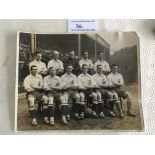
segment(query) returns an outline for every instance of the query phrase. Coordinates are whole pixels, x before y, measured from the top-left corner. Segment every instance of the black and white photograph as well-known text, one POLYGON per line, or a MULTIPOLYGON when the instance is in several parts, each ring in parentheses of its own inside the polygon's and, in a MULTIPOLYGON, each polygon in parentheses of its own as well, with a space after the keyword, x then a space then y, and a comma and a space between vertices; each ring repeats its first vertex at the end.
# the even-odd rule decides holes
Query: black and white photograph
POLYGON ((143 131, 143 121, 141 101, 140 82, 139 42, 139 38, 135 32, 106 32, 100 33, 50 34, 31 33, 23 32, 18 32, 17 37, 17 62, 16 71, 17 75, 16 82, 16 130, 19 131, 61 130, 90 131, 128 131, 143 131))

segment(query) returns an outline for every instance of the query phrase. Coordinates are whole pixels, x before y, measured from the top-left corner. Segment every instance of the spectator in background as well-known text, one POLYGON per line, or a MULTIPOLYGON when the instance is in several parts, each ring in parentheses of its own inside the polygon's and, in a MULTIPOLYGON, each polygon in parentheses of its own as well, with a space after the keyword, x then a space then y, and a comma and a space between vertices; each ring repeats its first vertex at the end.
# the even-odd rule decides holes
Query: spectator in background
POLYGON ((97 71, 97 65, 102 65, 102 71, 104 75, 108 75, 111 70, 109 64, 104 60, 105 58, 105 53, 101 51, 101 52, 98 53, 98 59, 95 63, 94 66, 94 70, 97 71))
POLYGON ((37 69, 37 74, 39 74, 43 76, 47 74, 47 69, 45 63, 44 63, 41 61, 42 57, 42 53, 41 52, 35 53, 35 57, 33 61, 31 63, 30 61, 29 68, 30 70, 31 66, 35 65, 36 67, 37 65, 38 71, 37 69))
POLYGON ((23 61, 19 61, 19 70, 18 74, 19 72, 18 77, 18 81, 20 85, 23 83, 24 78, 23 74, 23 70, 24 62, 23 61))
POLYGON ((56 69, 56 73, 59 77, 60 76, 63 74, 64 70, 63 64, 61 60, 59 60, 59 52, 55 50, 54 52, 53 59, 49 61, 47 66, 49 70, 50 67, 54 67, 56 69))
POLYGON ((77 58, 75 57, 75 53, 73 50, 69 52, 68 58, 64 60, 64 67, 67 68, 68 64, 71 64, 73 67, 73 71, 71 72, 77 76, 78 74, 79 76, 80 70, 79 63, 77 58))

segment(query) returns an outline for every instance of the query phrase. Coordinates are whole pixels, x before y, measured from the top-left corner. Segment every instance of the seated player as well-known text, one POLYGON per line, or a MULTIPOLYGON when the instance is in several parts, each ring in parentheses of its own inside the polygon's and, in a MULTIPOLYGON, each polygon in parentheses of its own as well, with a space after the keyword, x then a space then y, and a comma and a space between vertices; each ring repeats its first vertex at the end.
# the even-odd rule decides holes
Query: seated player
POLYGON ((36 54, 35 52, 35 59, 31 62, 29 64, 29 69, 32 68, 30 67, 34 65, 37 66, 38 70, 37 69, 37 74, 39 74, 43 76, 44 76, 48 73, 47 72, 46 64, 41 61, 42 57, 42 53, 41 52, 37 52, 36 54))
MULTIPOLYGON (((74 98, 76 103, 77 100, 77 103, 79 99, 79 95, 77 91, 77 77, 73 74, 72 73, 73 68, 71 64, 68 64, 66 69, 66 73, 65 74, 61 76, 62 83, 63 93, 61 97, 62 104, 67 105, 69 105, 69 98, 73 99, 72 100, 72 102, 74 98)), ((66 116, 67 121, 66 122, 70 120, 70 116, 68 111, 68 114, 66 116)))
POLYGON ((132 112, 133 108, 133 104, 132 100, 131 93, 128 92, 122 89, 122 88, 124 85, 124 80, 122 75, 118 73, 118 66, 115 64, 114 63, 111 67, 112 69, 112 73, 107 76, 107 78, 111 86, 112 90, 112 91, 117 93, 119 97, 124 97, 122 98, 127 99, 127 112, 128 116, 135 117, 135 114, 132 112))
MULTIPOLYGON (((119 115, 122 119, 123 118, 123 114, 121 109, 120 102, 116 93, 114 91, 113 93, 108 90, 109 84, 106 77, 102 72, 102 65, 100 64, 98 65, 97 66, 97 73, 92 76, 94 80, 95 82, 96 80, 96 92, 98 100, 98 110, 100 117, 102 117, 103 119, 104 115, 103 111, 104 109, 104 101, 102 101, 102 96, 107 99, 107 102, 108 106, 112 104, 112 105, 115 104, 119 113, 119 115)), ((115 116, 115 114, 111 111, 108 109, 108 111, 111 116, 115 116)))
POLYGON ((94 69, 94 67, 91 60, 89 59, 88 58, 88 52, 89 51, 85 50, 83 52, 83 58, 79 61, 79 65, 82 70, 82 65, 85 64, 89 65, 88 66, 88 73, 91 74, 92 74, 92 73, 94 69))
MULTIPOLYGON (((48 101, 47 97, 42 93, 43 85, 43 80, 41 75, 37 74, 37 67, 34 65, 33 64, 30 68, 30 75, 27 76, 24 80, 24 87, 27 93, 26 95, 27 101, 28 99, 29 109, 30 115, 32 119, 32 125, 37 125, 36 115, 35 102, 37 100, 39 100, 43 102, 43 107, 47 105, 48 101)), ((46 117, 46 115, 43 116, 46 117)))
POLYGON ((94 67, 95 72, 97 69, 97 65, 100 64, 102 65, 102 71, 104 75, 108 75, 109 74, 111 70, 109 64, 104 60, 105 58, 104 59, 105 53, 101 51, 101 52, 98 53, 98 60, 95 62, 94 67))
POLYGON ((55 50, 54 52, 53 59, 48 62, 47 68, 49 69, 50 67, 54 67, 56 69, 56 73, 58 76, 63 75, 61 74, 65 71, 64 70, 63 64, 61 60, 59 60, 59 52, 55 50))
POLYGON ((48 98, 48 112, 49 116, 44 119, 45 123, 49 124, 50 122, 50 125, 54 125, 54 117, 55 105, 54 100, 59 99, 61 94, 62 87, 61 82, 61 78, 57 76, 56 75, 56 69, 54 67, 50 67, 48 71, 49 71, 49 75, 44 78, 44 89, 48 98))
MULTIPOLYGON (((92 103, 93 105, 98 104, 97 97, 96 93, 94 92, 93 91, 94 86, 95 88, 95 83, 92 78, 87 72, 88 72, 88 66, 85 64, 83 64, 82 67, 82 75, 81 73, 78 77, 78 88, 80 93, 79 94, 79 102, 76 102, 77 107, 77 111, 76 115, 78 118, 78 113, 80 113, 80 118, 83 119, 84 117, 84 111, 85 103, 84 101, 85 97, 92 98, 92 103)), ((93 113, 94 118, 95 117, 97 117, 96 114, 95 110, 93 113)))

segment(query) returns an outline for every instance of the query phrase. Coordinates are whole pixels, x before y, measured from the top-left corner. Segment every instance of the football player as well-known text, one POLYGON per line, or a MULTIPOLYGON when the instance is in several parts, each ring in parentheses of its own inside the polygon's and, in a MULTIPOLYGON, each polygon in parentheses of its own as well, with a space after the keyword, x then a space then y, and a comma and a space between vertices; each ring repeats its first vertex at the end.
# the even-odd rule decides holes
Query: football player
POLYGON ((88 52, 89 51, 85 50, 83 52, 83 58, 79 61, 79 65, 82 70, 82 65, 85 64, 87 64, 88 68, 88 73, 90 73, 91 74, 94 68, 94 67, 91 60, 89 59, 88 58, 88 52))
POLYGON ((48 65, 48 70, 50 67, 54 67, 56 69, 56 73, 59 77, 60 74, 61 76, 64 71, 64 69, 63 64, 61 60, 59 60, 59 52, 55 50, 54 52, 53 59, 49 61, 47 67, 48 65))
MULTIPOLYGON (((117 94, 115 92, 111 92, 108 90, 109 86, 109 84, 106 77, 102 72, 102 65, 100 64, 98 65, 97 66, 97 73, 92 76, 94 80, 95 82, 96 80, 96 92, 98 99, 98 108, 99 116, 103 118, 104 118, 104 112, 103 114, 104 106, 104 101, 102 101, 102 95, 104 99, 107 99, 107 103, 109 107, 109 104, 115 104, 119 113, 119 115, 122 119, 123 117, 123 113, 121 109, 120 103, 118 99, 117 94)), ((115 116, 115 115, 111 110, 110 112, 108 108, 108 111, 111 116, 115 116)))
MULTIPOLYGON (((29 109, 30 115, 32 119, 32 125, 37 125, 36 114, 35 101, 38 100, 42 101, 43 103, 43 108, 44 106, 46 110, 46 105, 48 104, 48 100, 46 96, 44 95, 42 91, 43 87, 43 79, 41 75, 37 74, 38 68, 37 70, 37 66, 33 65, 30 68, 30 75, 27 76, 24 80, 24 87, 27 93, 26 95, 27 101, 28 99, 29 109)), ((46 117, 46 114, 44 114, 44 117, 46 117)))
MULTIPOLYGON (((72 102, 74 99, 76 103, 79 102, 79 95, 77 91, 77 78, 73 73, 72 75, 73 66, 70 64, 68 64, 66 69, 66 73, 65 74, 61 76, 62 83, 63 93, 61 97, 62 104, 65 104, 69 106, 69 99, 72 99, 72 102)), ((70 116, 68 111, 68 114, 66 116, 67 121, 71 120, 70 119, 70 116)), ((73 104, 72 105, 73 107, 73 104)))
POLYGON ((131 93, 128 92, 122 89, 124 88, 122 88, 124 85, 124 80, 122 75, 118 73, 118 66, 115 64, 114 64, 111 66, 112 70, 111 74, 108 75, 107 78, 111 86, 112 90, 112 91, 117 93, 119 97, 123 97, 122 98, 127 100, 127 112, 128 116, 134 117, 137 116, 133 113, 132 109, 133 111, 133 105, 131 93))
POLYGON ((42 57, 42 53, 41 52, 37 52, 36 54, 35 52, 35 59, 31 62, 29 64, 29 69, 32 68, 30 67, 34 65, 37 66, 37 70, 38 68, 37 73, 38 74, 39 74, 43 76, 44 76, 48 73, 47 72, 46 64, 41 61, 42 57))
MULTIPOLYGON (((97 105, 98 104, 97 97, 96 93, 94 92, 93 91, 94 86, 95 88, 95 83, 93 79, 87 72, 88 72, 88 68, 87 64, 83 64, 82 67, 82 75, 81 73, 78 77, 78 88, 80 93, 79 94, 79 103, 76 103, 77 106, 77 110, 78 108, 80 114, 80 118, 82 119, 84 118, 84 114, 85 100, 85 96, 86 98, 90 98, 93 100, 91 101, 93 105, 97 105)), ((97 117, 96 110, 98 109, 96 108, 98 106, 96 106, 94 107, 93 108, 93 116, 96 117, 97 117)), ((77 115, 78 117, 78 114, 77 115)))
POLYGON ((72 49, 72 51, 70 51, 68 57, 65 59, 64 59, 63 63, 64 61, 64 68, 66 69, 68 64, 71 64, 73 68, 72 73, 77 76, 77 74, 78 76, 80 71, 79 64, 78 60, 75 55, 75 53, 72 49))
POLYGON ((100 65, 98 64, 102 65, 102 70, 103 74, 108 75, 111 70, 109 65, 104 59, 105 53, 101 51, 101 52, 98 53, 98 60, 95 62, 94 67, 95 72, 97 69, 97 65, 100 65))

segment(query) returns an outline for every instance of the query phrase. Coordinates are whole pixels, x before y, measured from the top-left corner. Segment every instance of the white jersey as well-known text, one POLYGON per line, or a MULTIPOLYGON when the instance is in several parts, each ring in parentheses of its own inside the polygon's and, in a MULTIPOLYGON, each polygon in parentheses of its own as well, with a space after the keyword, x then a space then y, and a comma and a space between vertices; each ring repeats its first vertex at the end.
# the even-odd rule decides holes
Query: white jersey
POLYGON ((112 73, 108 75, 107 78, 109 84, 113 84, 118 83, 124 85, 124 80, 121 74, 118 73, 114 74, 112 73))
POLYGON ((82 87, 93 86, 93 88, 96 84, 92 77, 93 76, 91 76, 88 74, 84 75, 86 74, 80 74, 77 79, 78 79, 78 84, 79 88, 81 85, 82 87))
POLYGON ((51 87, 55 87, 62 88, 61 78, 57 76, 52 77, 49 75, 45 77, 44 80, 44 88, 50 89, 51 87))
POLYGON ((33 89, 32 85, 33 86, 38 87, 43 87, 43 79, 41 75, 37 74, 35 75, 37 76, 34 76, 30 74, 30 75, 27 76, 24 80, 24 87, 26 90, 29 89, 33 89))
POLYGON ((81 69, 82 67, 82 65, 85 64, 89 67, 87 68, 93 68, 93 65, 91 60, 89 59, 82 59, 79 61, 79 65, 81 69))
POLYGON ((46 64, 41 61, 33 60, 35 61, 30 62, 29 65, 29 69, 30 69, 32 65, 33 67, 33 65, 37 67, 38 71, 37 69, 37 73, 42 72, 40 71, 46 72, 47 71, 46 64))
POLYGON ((61 60, 55 60, 53 59, 48 62, 48 67, 46 68, 50 69, 48 68, 53 67, 57 70, 58 69, 62 69, 63 70, 64 69, 63 64, 61 60))
POLYGON ((102 65, 102 71, 109 72, 111 71, 109 70, 111 70, 109 65, 106 61, 102 61, 98 60, 99 61, 95 62, 94 67, 95 72, 97 69, 97 65, 102 65))
POLYGON ((68 87, 73 86, 77 86, 77 77, 73 74, 68 75, 66 72, 65 74, 61 76, 62 85, 65 86, 70 86, 68 87))
POLYGON ((97 73, 92 76, 92 77, 98 87, 99 86, 104 84, 108 84, 108 82, 106 76, 103 74, 99 74, 97 73))

